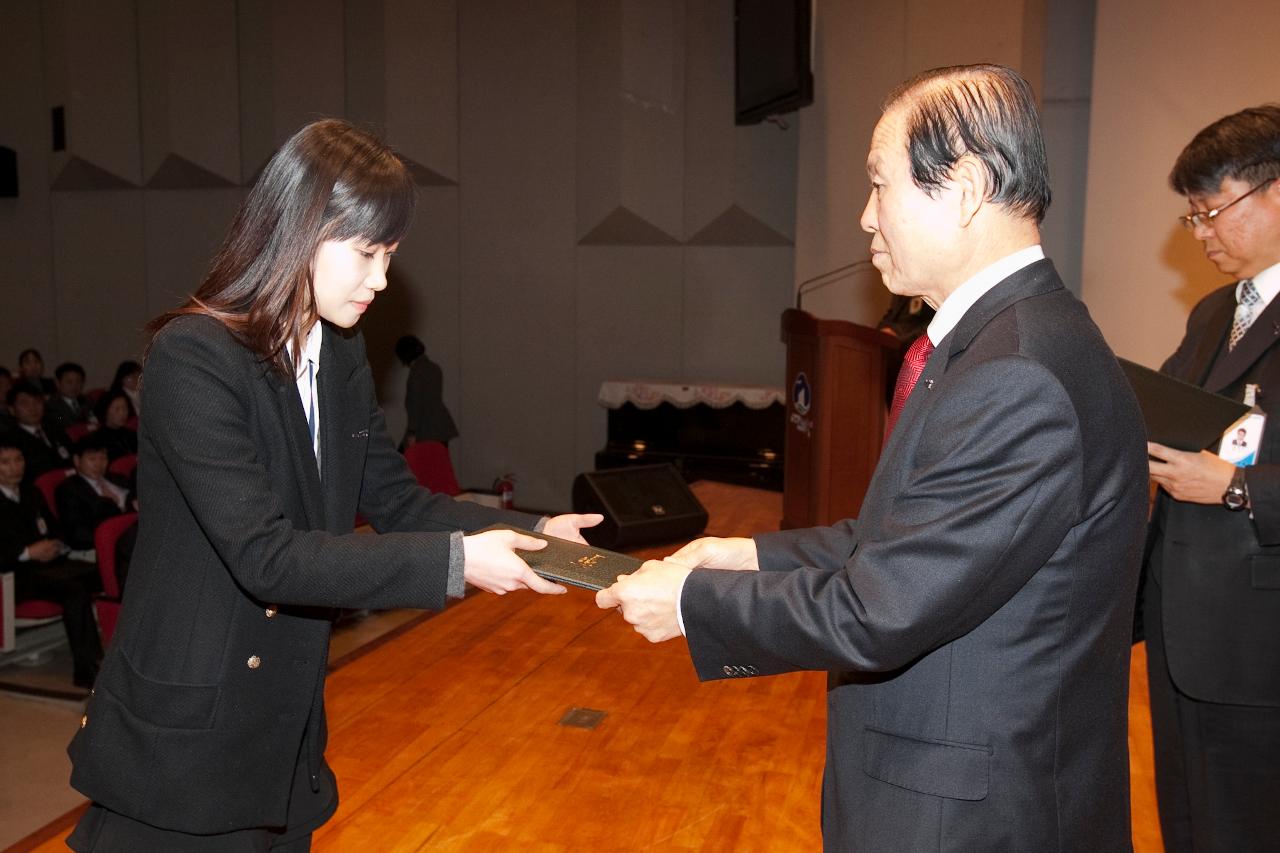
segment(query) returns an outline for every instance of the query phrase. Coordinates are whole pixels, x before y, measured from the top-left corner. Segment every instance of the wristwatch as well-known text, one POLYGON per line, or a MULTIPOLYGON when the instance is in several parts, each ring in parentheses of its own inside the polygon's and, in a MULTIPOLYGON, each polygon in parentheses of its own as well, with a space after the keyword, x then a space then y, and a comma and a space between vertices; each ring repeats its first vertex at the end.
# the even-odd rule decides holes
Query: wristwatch
POLYGON ((1229 485, 1223 495, 1222 500, 1223 504, 1228 510, 1239 511, 1248 505, 1249 499, 1245 477, 1246 468, 1242 466, 1237 466, 1229 485))

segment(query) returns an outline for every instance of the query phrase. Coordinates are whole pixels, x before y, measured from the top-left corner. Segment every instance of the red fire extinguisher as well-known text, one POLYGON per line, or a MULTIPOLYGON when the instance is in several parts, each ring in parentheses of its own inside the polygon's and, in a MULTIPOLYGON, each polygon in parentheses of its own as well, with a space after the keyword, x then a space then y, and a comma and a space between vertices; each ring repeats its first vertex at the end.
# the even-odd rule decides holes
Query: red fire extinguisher
POLYGON ((494 484, 494 489, 498 493, 499 499, 500 507, 504 509, 512 509, 514 506, 514 475, 507 473, 499 477, 494 484))

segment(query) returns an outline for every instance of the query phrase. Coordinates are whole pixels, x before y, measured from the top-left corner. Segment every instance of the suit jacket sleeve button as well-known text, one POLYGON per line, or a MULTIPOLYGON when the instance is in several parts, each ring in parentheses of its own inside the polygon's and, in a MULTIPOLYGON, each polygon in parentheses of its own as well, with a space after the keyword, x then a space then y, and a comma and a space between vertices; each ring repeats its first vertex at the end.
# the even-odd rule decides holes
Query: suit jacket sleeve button
POLYGON ((80 722, 80 728, 82 729, 87 726, 88 718, 87 714, 82 715, 80 722))
POLYGON ((253 655, 248 658, 247 663, 248 668, 255 670, 259 668, 261 664, 261 659, 258 655, 253 655))
POLYGON ((727 676, 731 676, 735 675, 734 667, 730 665, 725 665, 722 669, 723 673, 727 676))
POLYGON ((278 613, 278 609, 276 605, 271 605, 266 607, 264 611, 266 618, 272 618, 278 613))

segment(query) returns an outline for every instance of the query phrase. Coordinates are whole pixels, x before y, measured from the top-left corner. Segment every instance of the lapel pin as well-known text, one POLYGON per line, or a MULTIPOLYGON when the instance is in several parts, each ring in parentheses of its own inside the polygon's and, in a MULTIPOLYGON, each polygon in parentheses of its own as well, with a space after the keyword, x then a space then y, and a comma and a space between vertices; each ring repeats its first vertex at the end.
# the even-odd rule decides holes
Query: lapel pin
POLYGON ((369 429, 362 429, 351 434, 351 438, 358 439, 365 438, 369 437, 369 429))
POLYGON ((932 379, 925 380, 926 389, 931 390, 934 384, 934 380, 932 379))

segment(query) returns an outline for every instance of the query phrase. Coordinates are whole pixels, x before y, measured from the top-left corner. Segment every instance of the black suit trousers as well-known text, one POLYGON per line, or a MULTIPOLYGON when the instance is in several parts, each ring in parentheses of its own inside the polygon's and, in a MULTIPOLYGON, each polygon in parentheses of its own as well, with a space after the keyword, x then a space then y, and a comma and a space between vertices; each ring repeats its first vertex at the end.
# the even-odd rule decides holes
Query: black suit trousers
POLYGON ((1280 752, 1280 709, 1199 701, 1180 691, 1172 680, 1165 655, 1158 566, 1153 573, 1142 605, 1147 641, 1149 690, 1155 748, 1156 785, 1162 834, 1166 853, 1272 853, 1280 848, 1280 769, 1273 760, 1280 752))
POLYGON ((102 590, 97 568, 94 564, 67 560, 57 560, 46 563, 30 562, 15 574, 15 595, 18 600, 40 599, 57 602, 62 608, 62 619, 72 655, 76 681, 91 680, 96 673, 103 652, 92 608, 93 593, 102 590))

